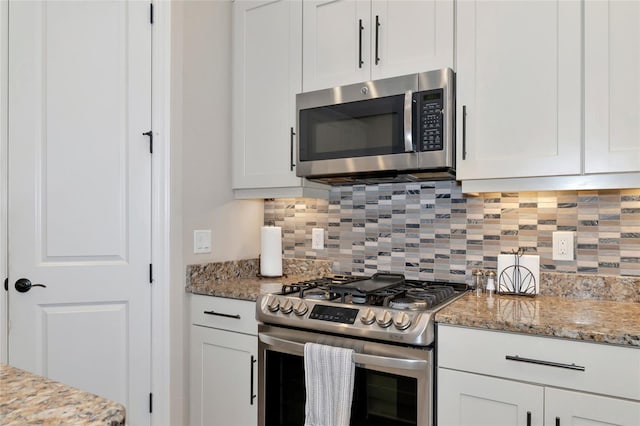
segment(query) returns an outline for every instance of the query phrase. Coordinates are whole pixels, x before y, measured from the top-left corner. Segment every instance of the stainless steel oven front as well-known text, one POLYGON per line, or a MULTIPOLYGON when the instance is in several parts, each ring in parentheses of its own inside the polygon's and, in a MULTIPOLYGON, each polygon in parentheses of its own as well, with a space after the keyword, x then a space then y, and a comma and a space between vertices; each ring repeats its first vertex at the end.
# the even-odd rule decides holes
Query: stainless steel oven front
POLYGON ((353 360, 356 365, 354 383, 354 390, 350 426, 411 426, 433 426, 432 398, 433 386, 433 349, 429 347, 411 347, 350 338, 270 325, 259 324, 258 391, 259 426, 299 426, 304 424, 305 410, 304 344, 308 342, 355 349, 353 360))

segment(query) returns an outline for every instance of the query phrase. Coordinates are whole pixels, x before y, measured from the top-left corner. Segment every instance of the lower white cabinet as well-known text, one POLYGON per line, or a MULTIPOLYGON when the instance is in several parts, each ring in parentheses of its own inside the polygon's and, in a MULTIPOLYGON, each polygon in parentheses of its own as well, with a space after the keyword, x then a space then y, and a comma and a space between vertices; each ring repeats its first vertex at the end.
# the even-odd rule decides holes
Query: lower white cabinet
POLYGON ((257 324, 254 318, 255 303, 215 297, 192 295, 192 322, 190 334, 190 424, 200 426, 255 426, 257 422, 257 349, 257 324))
POLYGON ((437 426, 594 426, 603 425, 640 426, 640 349, 597 344, 449 326, 438 324, 437 416, 437 426))
POLYGON ((637 402, 614 398, 552 388, 545 388, 545 425, 560 426, 581 425, 598 426, 622 425, 627 426, 640 425, 640 402, 637 402))
POLYGON ((542 387, 534 385, 469 373, 455 371, 441 368, 438 372, 438 426, 543 426, 543 400, 544 392, 542 387))

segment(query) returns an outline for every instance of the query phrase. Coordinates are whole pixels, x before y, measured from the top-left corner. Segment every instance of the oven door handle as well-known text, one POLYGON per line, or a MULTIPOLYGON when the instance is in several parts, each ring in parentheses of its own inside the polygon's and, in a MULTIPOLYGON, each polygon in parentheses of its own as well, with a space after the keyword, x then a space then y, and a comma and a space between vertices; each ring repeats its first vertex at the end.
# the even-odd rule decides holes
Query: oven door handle
MULTIPOLYGON (((354 352, 351 360, 357 365, 368 365, 372 366, 406 370, 420 370, 428 367, 428 361, 421 359, 397 358, 375 355, 365 354, 354 352)), ((269 334, 259 333, 259 340, 262 342, 275 348, 281 348, 290 352, 300 354, 304 354, 304 344, 268 335, 269 334)))

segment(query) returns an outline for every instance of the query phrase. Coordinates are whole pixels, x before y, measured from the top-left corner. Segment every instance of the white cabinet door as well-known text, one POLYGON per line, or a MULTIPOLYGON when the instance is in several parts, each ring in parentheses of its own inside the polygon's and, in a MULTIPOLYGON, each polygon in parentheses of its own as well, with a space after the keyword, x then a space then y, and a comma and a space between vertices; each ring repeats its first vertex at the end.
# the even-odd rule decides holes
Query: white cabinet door
POLYGON ((370 59, 371 25, 371 5, 370 0, 315 0, 304 2, 303 7, 303 88, 305 92, 325 88, 369 80, 371 63, 370 59))
POLYGON ((443 0, 398 1, 394 0, 373 0, 371 18, 372 31, 371 54, 371 79, 377 79, 444 68, 453 68, 454 5, 453 1, 443 0))
POLYGON ((192 325, 191 330, 191 417, 190 424, 201 426, 245 426, 257 424, 257 397, 253 397, 257 390, 257 348, 257 337, 248 335, 192 325))
POLYGON ((301 42, 302 6, 301 1, 235 1, 233 7, 234 21, 233 64, 233 188, 300 187, 302 180, 295 175, 295 170, 291 165, 294 152, 292 131, 295 131, 295 94, 301 92, 301 42))
POLYGON ((585 173, 627 172, 640 171, 640 1, 597 0, 585 2, 585 173))
POLYGON ((438 374, 437 409, 439 426, 543 426, 543 407, 544 396, 543 387, 479 375, 438 368, 438 374))
POLYGON ((457 3, 457 175, 459 179, 476 179, 579 174, 581 169, 581 3, 577 1, 476 1, 468 0, 457 3))
POLYGON ((613 426, 635 426, 640 425, 640 402, 636 402, 581 393, 550 388, 545 388, 545 424, 560 426, 613 426))

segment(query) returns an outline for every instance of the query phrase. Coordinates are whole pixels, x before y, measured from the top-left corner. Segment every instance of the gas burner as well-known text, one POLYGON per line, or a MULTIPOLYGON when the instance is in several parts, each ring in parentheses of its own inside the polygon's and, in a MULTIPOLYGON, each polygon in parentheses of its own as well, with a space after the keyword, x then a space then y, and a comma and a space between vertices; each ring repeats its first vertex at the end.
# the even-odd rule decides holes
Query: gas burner
POLYGON ((423 310, 427 309, 431 304, 425 300, 421 300, 416 298, 408 297, 400 297, 395 299, 390 300, 388 306, 391 308, 403 310, 423 310))
POLYGON ((304 291, 303 289, 302 293, 303 295, 302 297, 306 299, 323 300, 330 300, 330 296, 329 292, 320 288, 314 288, 304 291))

